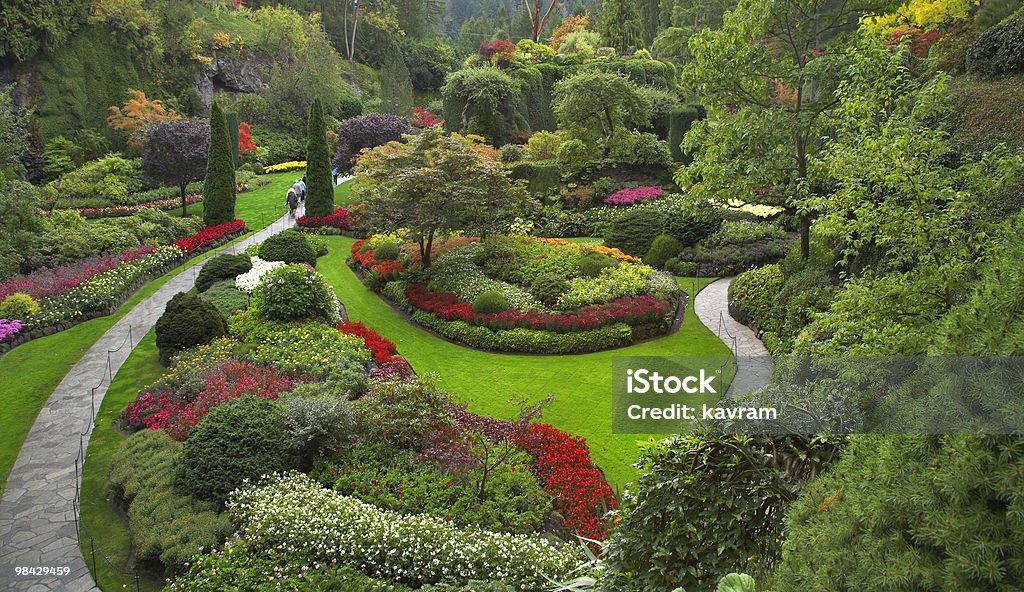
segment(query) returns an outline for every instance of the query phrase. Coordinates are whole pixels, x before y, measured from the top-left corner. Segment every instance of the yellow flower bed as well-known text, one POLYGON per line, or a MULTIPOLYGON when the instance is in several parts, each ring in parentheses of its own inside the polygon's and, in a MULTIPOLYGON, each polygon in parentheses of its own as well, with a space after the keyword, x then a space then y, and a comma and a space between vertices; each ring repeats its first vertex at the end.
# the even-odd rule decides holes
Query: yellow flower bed
POLYGON ((305 169, 307 165, 306 161, 291 161, 277 164, 264 167, 264 173, 275 173, 284 172, 301 169, 305 169))

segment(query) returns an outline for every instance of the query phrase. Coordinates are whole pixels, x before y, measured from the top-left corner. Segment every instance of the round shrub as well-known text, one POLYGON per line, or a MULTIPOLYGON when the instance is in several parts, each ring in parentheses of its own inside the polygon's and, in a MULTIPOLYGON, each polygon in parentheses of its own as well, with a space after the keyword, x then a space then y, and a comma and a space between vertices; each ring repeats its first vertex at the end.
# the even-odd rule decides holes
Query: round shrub
POLYGON ((382 243, 374 249, 373 258, 378 261, 393 260, 397 260, 401 252, 400 243, 396 241, 389 241, 382 243))
POLYGON ((40 306, 37 301, 28 294, 20 292, 9 294, 0 304, 0 319, 28 321, 39 312, 40 306))
POLYGON ((157 345, 162 363, 166 365, 175 354, 185 349, 210 342, 227 334, 227 327, 225 318, 215 306, 194 293, 177 293, 167 304, 164 312, 155 325, 157 345))
POLYGON ((225 254, 213 258, 204 265, 197 276, 195 284, 197 291, 201 293, 206 291, 215 283, 228 278, 234 278, 239 275, 248 272, 252 267, 251 258, 243 254, 237 255, 225 254))
POLYGON ((928 589, 938 592, 957 592, 1018 589, 1024 578, 1024 522, 1021 518, 1020 477, 1024 468, 1024 441, 1017 436, 855 436, 834 470, 813 483, 791 507, 787 515, 787 537, 772 589, 814 592, 863 589, 892 590, 928 589))
POLYGON ((501 293, 497 291, 487 291, 479 294, 473 301, 472 308, 474 312, 482 314, 496 314, 509 309, 510 305, 508 299, 501 293))
POLYGON ((652 209, 645 208, 627 212, 613 220, 606 230, 604 236, 604 242, 606 246, 619 249, 627 254, 641 258, 649 249, 654 238, 661 233, 664 220, 661 213, 652 209))
POLYGON ((570 286, 567 280, 556 273, 548 272, 538 275, 531 286, 531 293, 540 301, 546 305, 553 306, 561 295, 568 291, 570 286))
POLYGON ((261 277, 260 281, 253 293, 252 304, 264 318, 282 321, 299 321, 316 317, 332 323, 339 321, 337 301, 330 287, 319 273, 303 265, 288 265, 274 270, 261 277))
POLYGON ((774 325, 771 319, 773 309, 784 283, 784 277, 778 265, 774 264, 752 269, 739 275, 731 284, 729 288, 729 303, 731 311, 740 313, 737 320, 744 323, 755 321, 764 330, 774 325))
POLYGON ((265 474, 291 469, 294 465, 294 459, 290 451, 290 437, 281 408, 276 402, 260 397, 242 397, 216 407, 193 429, 185 443, 176 467, 175 485, 179 490, 196 498, 208 500, 223 504, 229 493, 240 487, 245 479, 255 480, 265 474))
POLYGON ((669 259, 677 257, 682 247, 678 240, 670 235, 662 234, 655 238, 644 259, 645 263, 652 266, 660 268, 667 268, 667 263, 669 259))
POLYGON ((966 65, 970 72, 992 77, 1024 72, 1024 8, 983 33, 968 47, 966 54, 966 65))
POLYGON ((525 154, 525 150, 523 146, 514 144, 506 144, 501 147, 501 160, 505 163, 513 163, 524 159, 525 154))
POLYGON ((226 279, 213 284, 207 291, 202 294, 201 298, 214 305, 225 317, 229 317, 236 312, 247 307, 249 302, 249 295, 235 288, 235 279, 226 279))
POLYGON ((294 229, 288 229, 265 240, 259 248, 259 257, 267 261, 282 261, 286 263, 307 263, 314 266, 317 258, 316 252, 306 235, 294 229))
POLYGON ((709 201, 703 200, 689 199, 672 208, 668 213, 665 220, 664 231, 679 241, 682 246, 690 246, 718 231, 722 224, 723 220, 721 212, 709 201))
POLYGON ((604 269, 618 266, 619 262, 613 257, 609 255, 593 251, 580 258, 578 264, 580 275, 586 277, 597 278, 604 269))

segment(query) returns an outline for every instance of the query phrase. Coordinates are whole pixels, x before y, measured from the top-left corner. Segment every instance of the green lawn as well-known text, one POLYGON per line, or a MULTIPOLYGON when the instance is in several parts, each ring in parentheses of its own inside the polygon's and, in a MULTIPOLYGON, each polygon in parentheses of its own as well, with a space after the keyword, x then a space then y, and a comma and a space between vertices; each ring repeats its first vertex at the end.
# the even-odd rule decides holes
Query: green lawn
MULTIPOLYGON (((551 393, 556 400, 545 412, 544 420, 567 432, 586 437, 596 463, 602 468, 613 487, 621 487, 634 478, 638 436, 612 434, 611 369, 613 356, 661 356, 670 355, 729 356, 729 349, 695 317, 690 299, 683 326, 675 335, 617 350, 574 356, 538 356, 499 354, 474 350, 444 341, 406 321, 374 293, 363 286, 344 261, 354 240, 346 237, 328 237, 331 253, 319 261, 318 268, 335 288, 351 319, 362 321, 396 343, 401 354, 406 357, 418 372, 437 372, 443 387, 469 406, 470 411, 493 417, 512 417, 515 411, 508 403, 509 399, 523 397, 536 401, 551 393)), ((679 285, 686 290, 701 289, 713 280, 704 278, 696 283, 689 279, 679 279, 679 285)))
MULTIPOLYGON (((271 182, 255 190, 238 194, 236 200, 236 217, 245 221, 250 228, 263 228, 288 211, 285 201, 288 188, 303 174, 302 170, 271 174, 266 176, 271 182)), ((340 207, 349 204, 349 182, 335 187, 335 201, 340 207)), ((188 215, 200 217, 203 215, 203 203, 188 205, 188 215)), ((172 216, 181 214, 181 208, 167 211, 172 216)))

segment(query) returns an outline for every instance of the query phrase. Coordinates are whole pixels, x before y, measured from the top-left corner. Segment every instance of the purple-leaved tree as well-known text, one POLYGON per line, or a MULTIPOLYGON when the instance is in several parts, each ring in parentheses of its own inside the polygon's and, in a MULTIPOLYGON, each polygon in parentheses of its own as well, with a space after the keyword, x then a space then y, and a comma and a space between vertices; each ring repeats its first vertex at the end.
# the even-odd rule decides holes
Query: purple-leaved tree
POLYGON ((143 170, 148 178, 162 185, 179 187, 182 206, 182 216, 186 216, 186 189, 188 184, 195 180, 201 180, 205 175, 210 134, 209 124, 205 121, 192 119, 184 119, 158 123, 150 129, 146 136, 142 162, 143 170))

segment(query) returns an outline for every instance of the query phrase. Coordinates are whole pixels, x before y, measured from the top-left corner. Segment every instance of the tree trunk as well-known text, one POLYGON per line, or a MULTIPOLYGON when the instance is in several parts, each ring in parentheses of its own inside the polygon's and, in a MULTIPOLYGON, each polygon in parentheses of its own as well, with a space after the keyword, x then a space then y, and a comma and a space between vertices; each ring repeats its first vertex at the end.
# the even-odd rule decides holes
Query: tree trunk
POLYGON ((809 247, 810 214, 801 214, 800 219, 799 228, 801 256, 802 260, 806 261, 809 257, 810 245, 809 247))
POLYGON ((182 208, 182 216, 183 218, 187 216, 187 204, 186 195, 187 183, 186 183, 179 186, 180 192, 180 196, 182 208))

